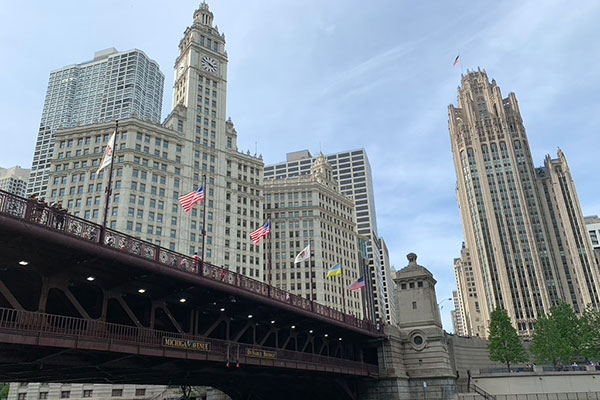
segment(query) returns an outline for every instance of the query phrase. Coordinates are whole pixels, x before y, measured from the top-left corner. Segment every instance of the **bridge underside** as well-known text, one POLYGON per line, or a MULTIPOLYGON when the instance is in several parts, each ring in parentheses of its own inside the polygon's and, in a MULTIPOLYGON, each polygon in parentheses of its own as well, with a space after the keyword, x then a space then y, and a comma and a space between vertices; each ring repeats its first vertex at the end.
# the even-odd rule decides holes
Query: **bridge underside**
POLYGON ((358 388, 364 381, 360 379, 321 374, 316 371, 278 370, 268 367, 241 364, 239 368, 232 362, 228 368, 223 362, 198 362, 193 360, 164 358, 90 351, 21 345, 9 345, 2 343, 0 347, 0 381, 26 382, 98 383, 209 386, 217 388, 235 399, 352 399, 356 398, 358 388))
POLYGON ((377 355, 373 337, 243 291, 229 285, 133 256, 0 214, 0 381, 126 383, 211 386, 220 389, 235 399, 355 399, 359 383, 377 377, 377 355), (208 343, 212 346, 210 352, 160 346, 165 336, 208 343), (251 354, 255 349, 264 350, 269 357, 257 357, 251 354), (135 341, 143 336, 147 341, 135 341))

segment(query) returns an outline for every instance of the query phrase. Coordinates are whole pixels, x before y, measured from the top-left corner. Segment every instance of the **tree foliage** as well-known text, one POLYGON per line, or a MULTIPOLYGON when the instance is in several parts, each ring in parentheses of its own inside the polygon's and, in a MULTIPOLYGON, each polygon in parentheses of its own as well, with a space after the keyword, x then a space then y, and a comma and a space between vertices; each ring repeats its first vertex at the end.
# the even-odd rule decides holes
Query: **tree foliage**
POLYGON ((9 384, 5 383, 0 383, 0 400, 7 399, 8 397, 9 388, 9 384))
POLYGON ((589 306, 579 321, 580 327, 580 355, 590 360, 600 361, 600 312, 589 306))
POLYGON ((562 303, 557 306, 552 308, 549 315, 537 319, 535 336, 530 350, 538 362, 543 363, 551 363, 556 367, 560 365, 569 365, 574 359, 577 354, 581 344, 580 335, 580 328, 578 318, 571 306, 565 303, 562 303))
POLYGON ((492 312, 489 330, 489 344, 490 360, 500 362, 507 365, 507 367, 510 371, 510 364, 517 363, 528 361, 528 357, 524 347, 518 336, 517 332, 511 323, 507 311, 499 308, 492 312))

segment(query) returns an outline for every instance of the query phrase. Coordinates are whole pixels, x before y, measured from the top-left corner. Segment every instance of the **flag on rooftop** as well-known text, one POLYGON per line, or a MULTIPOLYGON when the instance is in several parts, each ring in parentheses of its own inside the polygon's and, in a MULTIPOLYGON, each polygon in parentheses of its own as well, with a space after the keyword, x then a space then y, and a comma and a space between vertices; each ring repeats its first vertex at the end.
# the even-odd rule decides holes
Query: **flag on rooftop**
POLYGON ((116 129, 115 131, 111 136, 108 143, 102 160, 96 173, 98 175, 101 171, 103 169, 111 164, 111 162, 113 155, 116 136, 116 129))
POLYGON ((299 263, 310 258, 310 244, 307 246, 295 257, 294 264, 299 263))
POLYGON ((458 66, 461 62, 460 58, 460 54, 459 56, 458 54, 454 61, 453 66, 454 67, 458 66))
POLYGON ((353 291, 357 291, 365 287, 365 281, 364 277, 362 277, 355 282, 355 283, 350 286, 350 290, 353 291))
POLYGON ((256 230, 250 233, 250 236, 253 241, 255 245, 259 245, 264 237, 268 236, 270 233, 271 224, 269 219, 263 226, 262 226, 256 230))
POLYGON ((327 277, 328 278, 342 275, 342 266, 343 265, 339 264, 332 267, 328 270, 327 277))
POLYGON ((178 198, 182 206, 186 213, 189 213, 194 206, 205 200, 204 186, 199 187, 201 188, 182 196, 178 198))

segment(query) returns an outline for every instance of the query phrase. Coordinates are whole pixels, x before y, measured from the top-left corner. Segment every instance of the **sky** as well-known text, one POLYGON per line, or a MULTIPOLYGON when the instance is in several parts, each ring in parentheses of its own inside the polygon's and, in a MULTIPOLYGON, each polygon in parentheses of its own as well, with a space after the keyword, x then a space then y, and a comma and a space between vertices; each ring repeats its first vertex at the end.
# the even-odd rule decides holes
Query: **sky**
MULTIPOLYGON (((407 266, 406 253, 417 252, 419 263, 432 271, 438 281, 437 290, 445 329, 452 332, 450 296, 455 287, 452 258, 459 257, 463 234, 455 191, 456 179, 447 124, 449 104, 455 104, 462 71, 483 68, 501 87, 504 97, 516 92, 536 166, 541 166, 546 153, 555 156, 559 146, 566 154, 585 215, 600 214, 599 178, 600 112, 600 1, 521 1, 293 0, 213 0, 208 2, 220 31, 226 35, 229 59, 227 112, 236 125, 239 149, 261 152, 267 165, 284 161, 288 152, 306 149, 327 154, 365 147, 372 166, 379 234, 386 240, 395 269, 407 266), (463 64, 453 68, 453 61, 459 53, 463 64)), ((163 118, 171 111, 175 59, 178 54, 178 45, 200 1, 119 0, 89 1, 0 1, 0 154, 0 167, 30 167, 50 71, 92 59, 95 52, 112 46, 121 51, 139 48, 159 64, 165 76, 163 118)))

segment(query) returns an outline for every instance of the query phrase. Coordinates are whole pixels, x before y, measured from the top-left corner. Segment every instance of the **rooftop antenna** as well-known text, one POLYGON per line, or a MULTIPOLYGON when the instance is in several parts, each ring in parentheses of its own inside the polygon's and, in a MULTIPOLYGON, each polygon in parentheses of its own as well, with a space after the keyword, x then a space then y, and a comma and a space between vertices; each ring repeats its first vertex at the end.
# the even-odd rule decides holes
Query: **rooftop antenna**
POLYGON ((254 155, 256 158, 257 152, 257 141, 255 141, 255 151, 254 155))

